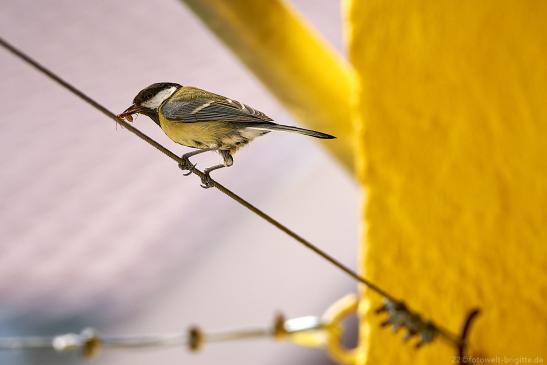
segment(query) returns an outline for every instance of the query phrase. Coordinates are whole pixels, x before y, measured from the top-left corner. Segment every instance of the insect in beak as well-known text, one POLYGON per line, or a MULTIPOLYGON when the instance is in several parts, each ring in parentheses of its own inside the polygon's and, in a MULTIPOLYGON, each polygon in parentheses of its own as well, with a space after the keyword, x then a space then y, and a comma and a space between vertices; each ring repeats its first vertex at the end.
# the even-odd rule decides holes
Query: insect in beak
POLYGON ((123 112, 122 113, 118 115, 118 117, 124 119, 129 122, 132 122, 133 120, 133 116, 131 115, 139 113, 141 111, 141 107, 137 105, 133 104, 123 112))

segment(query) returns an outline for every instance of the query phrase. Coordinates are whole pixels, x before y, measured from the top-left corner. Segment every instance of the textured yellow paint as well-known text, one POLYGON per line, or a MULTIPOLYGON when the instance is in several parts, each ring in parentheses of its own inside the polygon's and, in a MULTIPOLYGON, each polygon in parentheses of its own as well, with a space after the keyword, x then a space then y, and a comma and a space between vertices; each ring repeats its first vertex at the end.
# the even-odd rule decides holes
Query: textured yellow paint
POLYGON ((348 168, 353 169, 353 144, 349 97, 351 77, 347 63, 338 55, 331 48, 284 0, 207 0, 183 0, 202 20, 255 74, 284 105, 307 127, 332 134, 337 136, 337 140, 322 143, 348 168))
MULTIPOLYGON (((503 363, 503 357, 547 358, 547 2, 491 0, 474 1, 400 0, 347 0, 346 5, 347 31, 351 61, 357 71, 359 140, 359 171, 368 195, 365 203, 366 233, 363 245, 362 267, 364 275, 408 302, 411 306, 456 332, 467 310, 476 304, 484 310, 471 334, 473 353, 488 356, 495 363, 503 363)), ((440 341, 418 351, 377 325, 381 319, 370 313, 379 300, 373 293, 365 292, 366 305, 361 308, 362 320, 360 364, 428 364, 453 363, 453 351, 440 341)))

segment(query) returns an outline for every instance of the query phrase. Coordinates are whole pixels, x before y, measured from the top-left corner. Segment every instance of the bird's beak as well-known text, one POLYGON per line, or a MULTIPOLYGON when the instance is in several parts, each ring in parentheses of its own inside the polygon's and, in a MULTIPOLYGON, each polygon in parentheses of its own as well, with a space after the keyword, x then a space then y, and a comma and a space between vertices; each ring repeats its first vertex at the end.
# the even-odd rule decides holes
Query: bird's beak
POLYGON ((132 122, 133 120, 132 115, 135 114, 139 113, 142 111, 142 107, 141 107, 137 105, 133 104, 123 112, 117 116, 120 118, 122 118, 128 121, 128 122, 132 122))

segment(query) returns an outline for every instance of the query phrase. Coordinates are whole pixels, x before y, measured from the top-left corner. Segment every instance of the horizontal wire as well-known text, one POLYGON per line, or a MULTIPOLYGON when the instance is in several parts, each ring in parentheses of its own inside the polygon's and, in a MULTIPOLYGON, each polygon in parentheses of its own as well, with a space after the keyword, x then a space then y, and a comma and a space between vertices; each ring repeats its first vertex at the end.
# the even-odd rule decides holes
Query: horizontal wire
MULTIPOLYGON (((301 236, 255 206, 216 181, 211 179, 211 185, 246 208, 283 232, 357 281, 366 286, 371 290, 393 302, 402 302, 377 285, 360 275, 301 236)), ((0 37, 0 45, 17 57, 36 69, 74 94, 84 101, 152 146, 179 164, 183 162, 182 158, 177 155, 121 118, 81 91, 30 57, 0 37)), ((458 337, 442 327, 435 325, 440 335, 453 344, 458 344, 458 337)), ((193 168, 190 171, 202 179, 207 176, 200 170, 193 168)))
MULTIPOLYGON (((80 334, 64 334, 56 336, 49 336, 10 337, 0 338, 0 350, 48 349, 53 349, 59 351, 63 351, 69 348, 78 348, 83 345, 84 339, 80 334), (58 345, 65 342, 66 346, 58 345)), ((148 347, 175 346, 187 343, 186 337, 179 334, 173 335, 149 336, 143 337, 138 336, 122 337, 96 337, 104 347, 121 348, 141 348, 148 347)))
MULTIPOLYGON (((5 350, 17 350, 48 349, 58 351, 64 351, 84 348, 89 341, 92 340, 99 343, 102 348, 126 349, 137 348, 152 348, 180 346, 189 346, 191 342, 191 336, 181 333, 150 335, 112 336, 95 334, 92 330, 87 329, 79 333, 69 333, 51 336, 42 336, 0 337, 0 351, 5 350)), ((255 338, 259 338, 274 337, 274 334, 271 329, 244 329, 232 331, 218 332, 201 335, 204 343, 211 343, 233 341, 255 338)))
POLYGON ((222 342, 247 339, 256 338, 270 337, 274 335, 271 329, 250 329, 234 332, 229 332, 209 333, 205 335, 206 341, 209 342, 222 342))
POLYGON ((53 343, 54 337, 30 336, 26 337, 10 337, 0 338, 0 350, 7 350, 30 349, 44 349, 53 347, 53 343))
POLYGON ((60 352, 72 350, 83 350, 84 354, 92 356, 98 348, 114 348, 121 349, 184 346, 193 351, 199 350, 205 344, 264 338, 286 339, 291 336, 300 333, 312 333, 316 331, 327 331, 330 325, 322 321, 320 317, 310 316, 293 318, 286 320, 283 315, 278 314, 270 327, 253 327, 211 332, 204 332, 197 326, 190 327, 185 333, 180 332, 163 334, 115 336, 109 335, 103 335, 90 328, 85 328, 79 333, 68 333, 50 336, 36 336, 0 337, 0 350, 50 349, 60 352))

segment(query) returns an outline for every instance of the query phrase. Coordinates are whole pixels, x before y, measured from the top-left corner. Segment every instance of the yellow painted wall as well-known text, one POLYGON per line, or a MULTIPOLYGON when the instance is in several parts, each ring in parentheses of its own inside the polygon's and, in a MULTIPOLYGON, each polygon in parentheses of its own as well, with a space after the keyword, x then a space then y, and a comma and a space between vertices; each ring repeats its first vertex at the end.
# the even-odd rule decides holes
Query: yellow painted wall
MULTIPOLYGON (((525 1, 349 0, 345 2, 350 59, 357 71, 358 169, 366 190, 364 217, 366 229, 362 249, 362 271, 364 275, 456 332, 467 310, 477 304, 484 312, 477 320, 470 339, 475 351, 487 356, 540 356, 547 363, 547 1, 525 1)), ((373 293, 364 292, 368 304, 361 307, 362 320, 360 364, 453 364, 453 351, 440 341, 416 352, 387 330, 378 328, 380 319, 369 311, 379 300, 373 293)))

